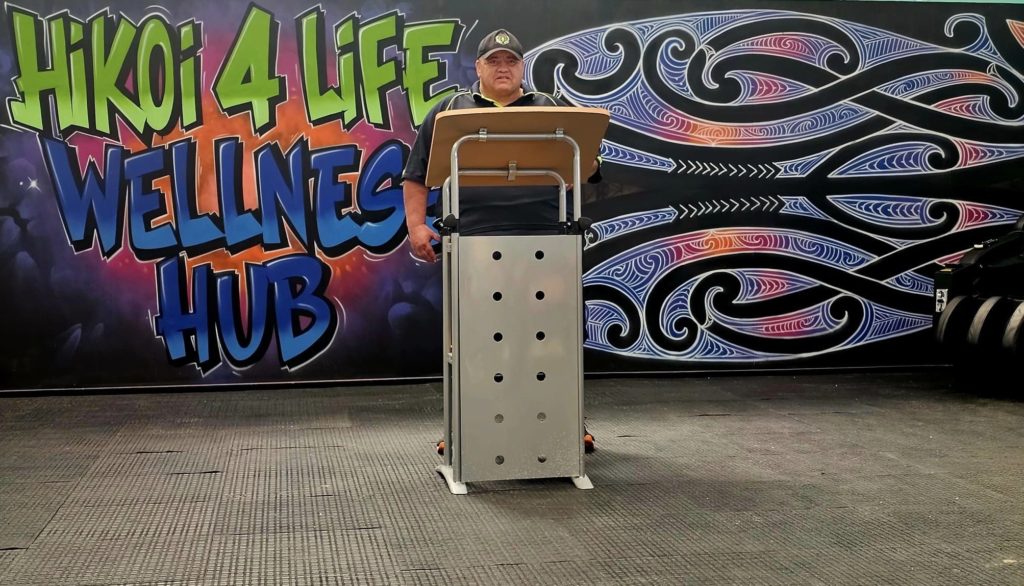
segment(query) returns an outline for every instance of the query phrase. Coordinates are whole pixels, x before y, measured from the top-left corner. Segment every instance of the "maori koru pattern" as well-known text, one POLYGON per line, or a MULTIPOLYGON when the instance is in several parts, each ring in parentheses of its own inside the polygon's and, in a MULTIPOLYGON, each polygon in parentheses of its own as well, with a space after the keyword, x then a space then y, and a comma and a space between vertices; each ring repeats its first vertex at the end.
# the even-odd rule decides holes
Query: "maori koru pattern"
MULTIPOLYGON (((917 242, 875 233, 870 250, 805 230, 781 228, 732 228, 695 231, 653 240, 610 257, 588 271, 583 280, 588 310, 588 347, 635 357, 682 360, 757 361, 792 359, 854 347, 930 328, 931 279, 914 270, 913 262, 942 238, 930 238, 925 231, 917 242)), ((1019 211, 992 206, 873 195, 851 195, 830 197, 836 207, 849 210, 850 216, 894 230, 909 223, 921 229, 946 233, 957 230, 987 229, 1017 219, 1019 211)), ((588 235, 588 248, 658 225, 681 220, 690 208, 687 204, 595 223, 588 235)), ((768 209, 784 199, 781 216, 825 218, 825 214, 804 198, 745 198, 748 203, 762 200, 768 209)), ((703 203, 709 214, 723 201, 740 202, 744 197, 703 203)))
MULTIPOLYGON (((955 15, 945 23, 948 46, 938 46, 875 28, 831 18, 783 11, 753 10, 685 15, 602 27, 551 41, 527 55, 528 81, 541 89, 558 92, 575 104, 607 108, 613 115, 613 136, 644 137, 648 140, 618 141, 603 149, 607 160, 669 172, 695 172, 692 161, 677 158, 667 166, 664 144, 742 148, 791 145, 790 158, 758 161, 784 170, 782 176, 801 177, 817 172, 834 177, 932 172, 971 167, 1024 156, 1024 82, 1002 53, 1021 51, 1019 22, 988 23, 978 14, 955 15)), ((722 167, 711 166, 702 172, 721 173, 722 167)))
POLYGON ((586 233, 589 268, 584 277, 589 348, 629 357, 671 361, 781 361, 835 352, 911 334, 931 327, 931 276, 940 262, 953 262, 974 243, 997 234, 1020 216, 1024 198, 988 198, 982 193, 935 190, 934 177, 995 170, 1024 165, 1024 22, 959 13, 939 22, 929 42, 845 20, 787 11, 740 10, 681 15, 611 25, 552 40, 527 55, 527 81, 542 91, 557 92, 572 103, 609 109, 613 119, 601 155, 663 185, 679 185, 674 196, 649 209, 599 219, 586 233), (711 182, 689 189, 688 178, 711 182))

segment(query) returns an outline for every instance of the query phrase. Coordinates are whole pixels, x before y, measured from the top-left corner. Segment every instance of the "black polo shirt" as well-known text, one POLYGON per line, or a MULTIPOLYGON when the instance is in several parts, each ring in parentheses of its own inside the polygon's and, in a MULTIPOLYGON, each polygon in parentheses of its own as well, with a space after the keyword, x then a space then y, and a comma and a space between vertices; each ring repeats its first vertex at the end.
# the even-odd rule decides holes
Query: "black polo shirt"
MULTIPOLYGON (((553 233, 557 230, 558 212, 558 189, 550 186, 521 186, 517 187, 461 187, 459 201, 459 235, 531 233, 553 233)), ((480 85, 478 80, 470 90, 462 90, 445 98, 430 110, 419 130, 402 177, 425 184, 435 119, 439 112, 457 109, 503 107, 480 94, 480 85)), ((555 96, 524 88, 524 95, 506 107, 535 106, 568 106, 555 96)), ((570 195, 567 205, 567 215, 572 218, 572 199, 570 195)), ((592 183, 600 180, 600 170, 587 180, 592 183)), ((436 214, 442 213, 439 202, 436 214)))

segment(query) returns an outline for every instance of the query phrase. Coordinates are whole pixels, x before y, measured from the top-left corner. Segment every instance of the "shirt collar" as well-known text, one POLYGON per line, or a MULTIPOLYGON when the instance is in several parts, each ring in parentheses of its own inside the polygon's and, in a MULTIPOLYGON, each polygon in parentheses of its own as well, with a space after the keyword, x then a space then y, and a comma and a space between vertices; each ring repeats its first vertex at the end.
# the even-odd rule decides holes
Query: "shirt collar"
MULTIPOLYGON (((480 103, 498 106, 497 103, 483 95, 481 91, 481 85, 479 80, 478 80, 471 85, 471 92, 474 100, 480 103)), ((532 99, 535 92, 524 82, 521 84, 523 95, 511 104, 514 104, 524 99, 528 98, 532 99)))

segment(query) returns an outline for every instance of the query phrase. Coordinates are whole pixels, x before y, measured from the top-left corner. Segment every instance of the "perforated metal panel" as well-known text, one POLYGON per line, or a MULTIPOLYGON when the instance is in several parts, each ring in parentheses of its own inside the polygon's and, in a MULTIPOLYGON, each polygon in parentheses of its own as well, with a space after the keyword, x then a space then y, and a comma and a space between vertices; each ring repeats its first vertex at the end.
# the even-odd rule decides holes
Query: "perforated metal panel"
POLYGON ((458 396, 461 446, 454 452, 463 482, 506 479, 581 476, 582 470, 581 366, 580 361, 581 330, 579 238, 567 236, 485 236, 458 238, 457 300, 458 396))

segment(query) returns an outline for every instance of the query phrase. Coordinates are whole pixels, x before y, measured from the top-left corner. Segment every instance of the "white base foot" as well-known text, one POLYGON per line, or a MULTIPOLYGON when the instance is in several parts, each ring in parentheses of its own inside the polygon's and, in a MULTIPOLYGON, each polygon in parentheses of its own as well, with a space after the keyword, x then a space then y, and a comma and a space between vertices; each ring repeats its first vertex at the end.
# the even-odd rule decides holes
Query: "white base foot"
POLYGON ((450 491, 454 495, 466 495, 468 491, 466 483, 460 482, 455 482, 454 479, 452 466, 448 465, 438 465, 435 470, 442 475, 446 482, 450 491))
POLYGON ((594 487, 588 476, 584 475, 585 476, 571 477, 571 479, 574 484, 578 489, 589 490, 594 488, 594 487))

